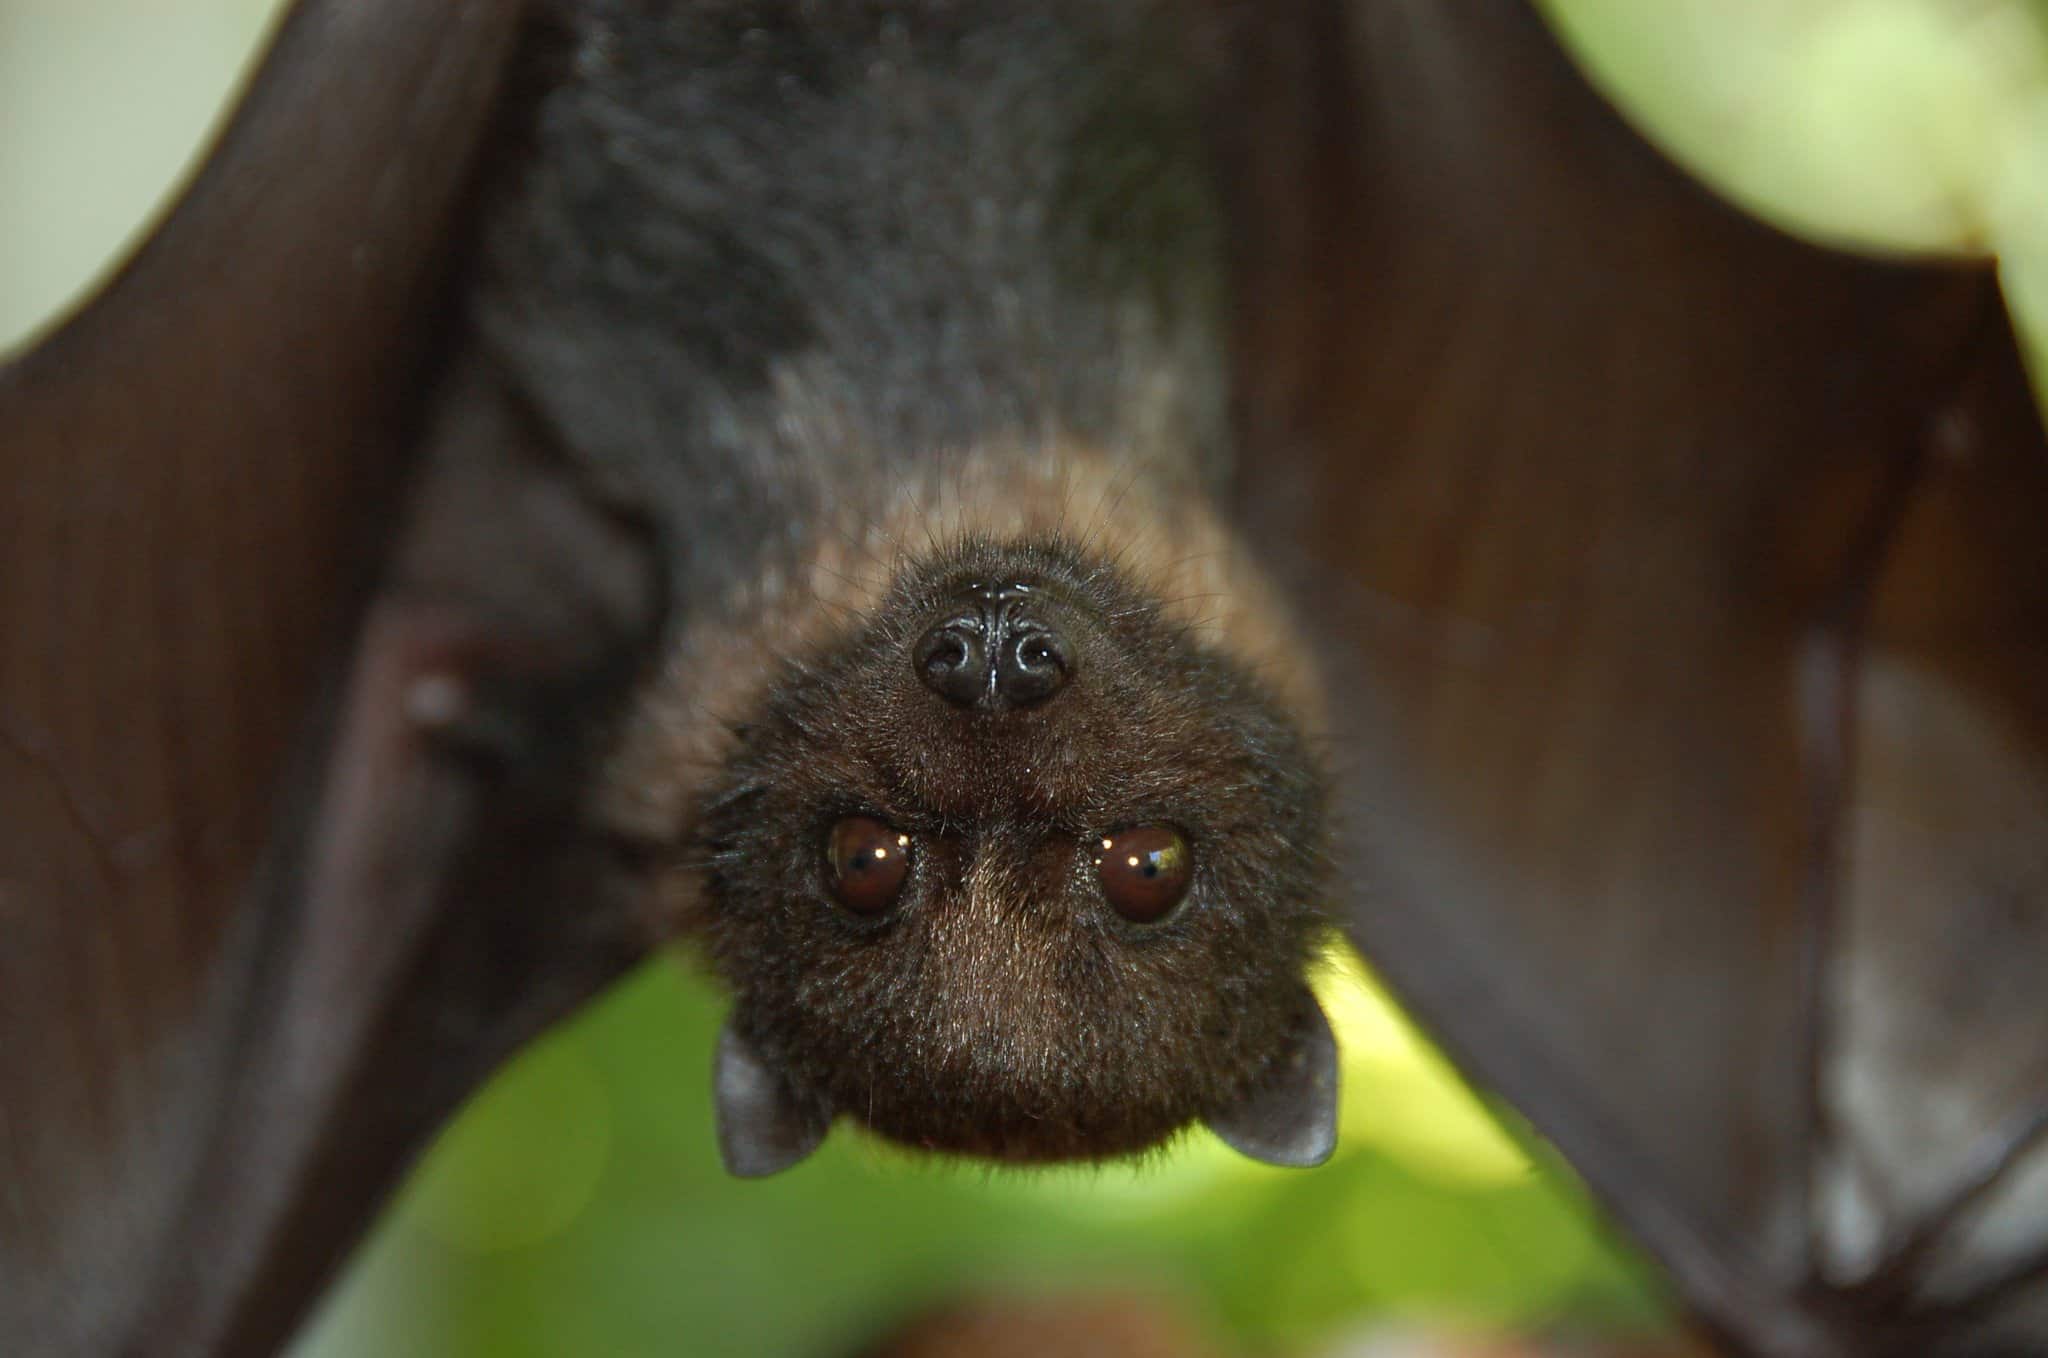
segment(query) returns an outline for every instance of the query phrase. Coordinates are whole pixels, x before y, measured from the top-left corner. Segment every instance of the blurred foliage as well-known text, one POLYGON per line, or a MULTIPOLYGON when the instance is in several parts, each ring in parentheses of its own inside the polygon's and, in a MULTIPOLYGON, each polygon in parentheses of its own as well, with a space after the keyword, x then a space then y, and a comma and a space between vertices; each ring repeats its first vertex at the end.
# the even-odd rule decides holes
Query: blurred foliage
POLYGON ((2048 121, 2048 7, 2035 0, 1538 0, 1585 66, 1648 135, 1731 197, 1783 226, 1830 242, 1876 250, 1984 253, 2006 232, 2001 219, 2041 192, 2048 121))
POLYGON ((211 133, 262 32, 286 0, 0 0, 0 359, 59 311, 78 302, 143 235, 211 133))
POLYGON ((708 1065, 723 1003, 709 986, 664 958, 504 1071, 444 1135, 300 1348, 299 1358, 357 1355, 540 1358, 556 1355, 827 1355, 844 1352, 917 1306, 980 1287, 1133 1285, 1198 1298, 1222 1332, 1266 1350, 1295 1351, 1376 1315, 1523 1329, 1566 1318, 1596 1326, 1650 1327, 1661 1315, 1643 1276, 1610 1246, 1575 1188, 1539 1170, 1346 958, 1321 981, 1346 1057, 1341 1150, 1329 1166, 1307 1173, 1254 1166, 1202 1132, 1135 1165, 1029 1172, 930 1162, 841 1127, 813 1160, 773 1180, 741 1182, 723 1176, 714 1141, 708 1065))
POLYGON ((2048 332, 2048 0, 1536 0, 1589 73, 1652 140, 1720 191, 1766 220, 1824 243, 1879 252, 1928 252, 1997 257, 2009 304, 2034 350, 2038 390, 2048 332))

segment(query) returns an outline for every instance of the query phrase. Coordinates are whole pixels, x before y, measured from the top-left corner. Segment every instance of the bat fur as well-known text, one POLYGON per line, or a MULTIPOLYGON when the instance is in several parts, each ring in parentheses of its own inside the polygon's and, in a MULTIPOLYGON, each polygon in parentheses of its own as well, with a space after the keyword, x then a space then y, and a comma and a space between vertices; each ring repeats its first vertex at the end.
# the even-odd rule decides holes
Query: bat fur
POLYGON ((506 380, 596 486, 652 512, 679 600, 662 663, 610 759, 599 813, 659 863, 660 930, 698 943, 736 1002, 718 1060, 721 1131, 729 1165, 762 1173, 801 1157, 839 1114, 912 1146, 1028 1162, 1137 1152, 1202 1119, 1243 1150, 1290 1164, 1327 1156, 1335 1111, 1329 1031, 1302 978, 1323 933, 1324 791, 1310 741, 1318 698, 1283 609, 1216 506, 1231 465, 1221 217, 1200 110, 1217 32, 1151 5, 648 3, 577 0, 555 6, 527 58, 532 98, 488 199, 474 316, 506 380), (918 638, 991 589, 1059 637, 1066 680, 1044 701, 958 704, 919 676, 918 638), (1094 863, 1116 831, 1157 824, 1185 835, 1195 863, 1186 901, 1160 922, 1134 925, 1109 908, 1094 863), (872 919, 834 904, 824 851, 834 823, 868 816, 908 836, 910 869, 900 900, 872 919))

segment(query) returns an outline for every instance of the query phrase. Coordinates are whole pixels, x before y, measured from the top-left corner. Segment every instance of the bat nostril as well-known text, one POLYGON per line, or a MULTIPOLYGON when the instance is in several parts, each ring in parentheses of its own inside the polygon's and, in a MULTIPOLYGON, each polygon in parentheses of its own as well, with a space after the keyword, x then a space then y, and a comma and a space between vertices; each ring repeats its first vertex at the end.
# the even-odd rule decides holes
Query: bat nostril
POLYGON ((1013 706, 1025 706, 1045 700, 1065 685, 1072 671, 1071 652, 1062 636, 1051 628, 1041 624, 1027 622, 1013 627, 1004 637, 997 664, 996 689, 1000 696, 1013 706))
POLYGON ((926 687, 955 705, 972 706, 985 701, 989 687, 989 668, 984 640, 978 625, 961 620, 939 623, 924 634, 913 649, 913 660, 919 676, 926 687))

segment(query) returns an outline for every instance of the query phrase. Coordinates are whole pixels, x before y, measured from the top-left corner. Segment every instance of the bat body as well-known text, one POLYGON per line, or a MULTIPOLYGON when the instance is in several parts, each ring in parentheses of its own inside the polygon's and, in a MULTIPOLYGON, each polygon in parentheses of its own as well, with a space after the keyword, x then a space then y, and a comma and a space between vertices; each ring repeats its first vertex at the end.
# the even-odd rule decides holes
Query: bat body
POLYGON ((659 665, 609 758, 599 814, 659 862, 667 927, 701 941, 738 1002, 719 1060, 727 1160, 752 1172, 779 1164, 776 1137, 847 1112, 902 1142, 1023 1160, 1141 1150, 1198 1117, 1273 1158, 1316 1161, 1332 1144, 1334 1076, 1328 1032, 1302 982, 1322 901, 1322 791, 1302 732, 1314 695, 1280 605, 1217 506, 1231 467, 1222 208, 1202 119, 1211 27, 1143 6, 947 4, 633 6, 566 4, 529 57, 545 90, 510 137, 517 159, 486 196, 475 318, 488 357, 590 479, 654 516, 677 600, 659 665), (835 884, 835 826, 877 838, 890 897, 851 902, 835 884), (1136 852, 1163 895, 1129 900, 1136 852))
POLYGON ((1133 1147, 1199 1118, 1269 1159, 1313 1159, 1327 1091, 1297 969, 1318 894, 1449 1051, 1552 1138, 1730 1352, 1761 1358, 1976 1357, 2047 1349, 2039 1082, 2048 1041, 2032 1000, 2047 743, 2042 434, 1987 270, 1860 263, 1786 241, 1718 205, 1626 132, 1518 0, 1302 0, 1213 31, 1080 4, 996 20, 990 6, 560 6, 532 16, 515 0, 302 0, 206 172, 109 291, 0 379, 0 1333, 28 1353, 245 1354, 276 1350, 431 1129, 494 1063, 664 939, 694 939, 736 994, 718 1077, 726 1154, 745 1173, 790 1163, 840 1114, 911 1143, 1026 1160, 1133 1147), (1181 137, 1193 104, 1231 169, 1205 180, 1181 137), (889 113, 925 130, 935 160, 890 158, 889 113), (1171 789, 1151 739, 1203 753, 1171 789), (1198 1006, 1236 985, 1246 1000, 1214 1034, 1198 1006), (1086 752, 1114 786, 1045 768, 1086 752), (1108 78, 1045 93, 1055 70, 1108 78))

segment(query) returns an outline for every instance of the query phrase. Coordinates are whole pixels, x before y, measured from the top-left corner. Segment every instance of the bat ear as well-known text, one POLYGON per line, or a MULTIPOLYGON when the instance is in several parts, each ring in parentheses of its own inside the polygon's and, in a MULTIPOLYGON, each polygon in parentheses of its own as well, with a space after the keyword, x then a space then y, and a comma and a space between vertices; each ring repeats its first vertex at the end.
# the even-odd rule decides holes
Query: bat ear
POLYGON ((1303 988, 1301 1014, 1284 1050, 1261 1082, 1248 1091, 1239 1103, 1207 1118, 1207 1125, 1228 1145, 1247 1157, 1281 1167, 1311 1168, 1328 1160, 1336 1144, 1338 1076, 1336 1043, 1325 1016, 1314 996, 1303 988))
POLYGON ((725 1167, 732 1176, 744 1178, 766 1177, 793 1166, 809 1156, 824 1140, 830 1120, 798 1095, 782 1072, 768 1064, 728 1021, 720 1035, 715 1059, 714 1090, 719 1146, 725 1167))

